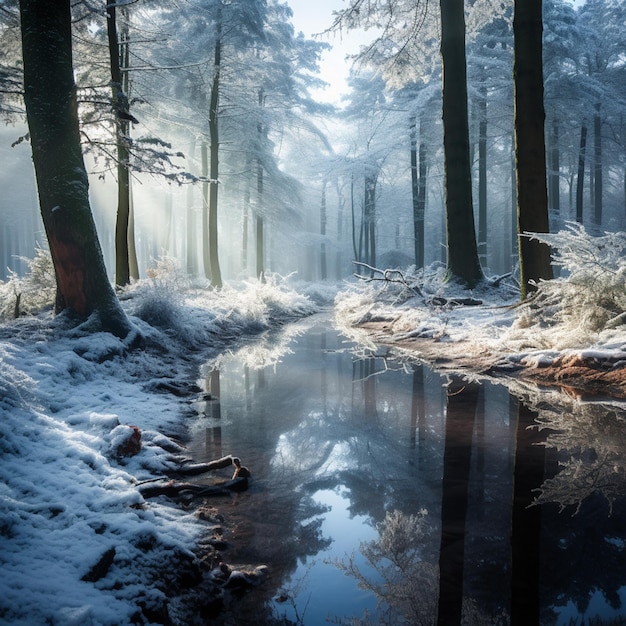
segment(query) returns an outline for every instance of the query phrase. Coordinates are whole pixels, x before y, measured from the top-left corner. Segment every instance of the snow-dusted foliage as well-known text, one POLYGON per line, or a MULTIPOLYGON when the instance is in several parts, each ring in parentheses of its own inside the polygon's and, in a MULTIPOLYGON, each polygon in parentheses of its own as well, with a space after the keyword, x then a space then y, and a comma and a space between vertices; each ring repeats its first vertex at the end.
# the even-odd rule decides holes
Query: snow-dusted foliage
POLYGON ((0 320, 12 319, 22 314, 34 314, 45 308, 53 305, 56 291, 56 284, 54 270, 51 257, 48 251, 41 248, 37 248, 33 259, 26 260, 28 268, 27 275, 22 279, 15 273, 11 272, 10 278, 5 282, 0 281, 0 320))
POLYGON ((358 333, 357 325, 369 322, 385 322, 385 332, 393 341, 417 337, 456 342, 467 342, 468 350, 476 349, 482 355, 486 346, 515 362, 536 365, 551 363, 563 350, 610 351, 615 358, 625 350, 624 325, 626 321, 626 234, 610 232, 595 238, 579 224, 569 224, 559 233, 535 235, 551 246, 555 265, 561 269, 561 275, 553 280, 541 282, 536 292, 523 303, 519 303, 519 292, 513 277, 502 280, 491 279, 470 292, 446 280, 444 265, 436 264, 416 272, 411 267, 401 273, 386 272, 346 287, 336 298, 336 316, 342 327, 353 335, 358 333), (479 306, 457 306, 468 302, 479 306))
POLYGON ((626 234, 619 232, 596 237, 589 234, 581 224, 569 223, 559 233, 535 235, 535 237, 551 246, 554 264, 562 270, 560 277, 539 283, 536 294, 520 307, 518 318, 512 329, 511 339, 520 334, 534 336, 540 343, 539 347, 563 348, 589 346, 602 332, 608 332, 626 323, 626 234))

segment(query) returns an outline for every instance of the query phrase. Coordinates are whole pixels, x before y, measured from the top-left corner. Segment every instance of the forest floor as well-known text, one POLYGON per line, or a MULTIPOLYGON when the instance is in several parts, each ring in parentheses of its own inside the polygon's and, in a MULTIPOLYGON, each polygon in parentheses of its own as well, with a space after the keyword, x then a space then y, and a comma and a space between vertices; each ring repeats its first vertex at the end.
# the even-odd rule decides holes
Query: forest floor
POLYGON ((405 355, 425 362, 439 371, 460 372, 480 376, 505 377, 521 379, 543 386, 557 387, 578 398, 609 396, 619 398, 626 398, 626 361, 603 354, 579 352, 564 352, 548 362, 537 361, 512 363, 508 358, 508 354, 500 347, 494 347, 475 339, 470 340, 465 337, 454 339, 447 337, 440 339, 424 337, 402 337, 393 332, 393 321, 370 321, 359 325, 375 344, 388 346, 405 355))

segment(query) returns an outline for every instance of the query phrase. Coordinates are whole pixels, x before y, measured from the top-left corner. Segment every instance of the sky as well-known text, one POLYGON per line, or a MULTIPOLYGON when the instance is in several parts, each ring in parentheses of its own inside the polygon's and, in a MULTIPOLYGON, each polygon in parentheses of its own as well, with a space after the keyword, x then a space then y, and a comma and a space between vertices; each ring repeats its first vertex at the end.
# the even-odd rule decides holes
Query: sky
POLYGON ((333 21, 333 12, 347 7, 347 3, 342 0, 318 0, 314 3, 309 0, 287 0, 293 11, 293 22, 296 32, 302 31, 306 37, 313 38, 331 45, 332 49, 324 52, 320 67, 322 78, 329 83, 329 87, 318 94, 324 101, 337 102, 346 89, 345 87, 350 68, 351 61, 346 59, 346 54, 354 54, 365 41, 363 34, 351 32, 336 33, 326 33, 333 21))

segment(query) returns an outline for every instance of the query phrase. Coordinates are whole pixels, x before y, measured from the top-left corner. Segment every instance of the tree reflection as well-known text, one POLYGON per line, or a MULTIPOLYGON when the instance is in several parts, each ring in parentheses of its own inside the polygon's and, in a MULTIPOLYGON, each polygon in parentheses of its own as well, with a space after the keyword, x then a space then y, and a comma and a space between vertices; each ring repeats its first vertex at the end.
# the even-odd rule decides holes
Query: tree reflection
MULTIPOLYGON (((535 492, 534 510, 542 510, 544 535, 542 569, 546 598, 542 602, 550 616, 542 615, 542 619, 554 619, 554 613, 569 603, 581 616, 589 611, 592 597, 596 594, 596 611, 618 616, 615 623, 623 623, 626 610, 620 597, 626 583, 626 568, 624 564, 624 547, 626 543, 626 422, 622 406, 605 403, 582 402, 563 393, 543 391, 540 396, 534 389, 524 388, 520 394, 537 413, 536 421, 545 432, 545 448, 558 457, 558 471, 554 476, 547 478, 535 492)), ((609 623, 610 619, 599 619, 597 623, 609 623)))
POLYGON ((356 565, 354 554, 346 561, 337 561, 338 567, 357 580, 360 588, 370 591, 380 600, 382 605, 380 614, 372 622, 367 614, 360 619, 352 618, 345 618, 339 623, 348 624, 409 624, 417 626, 432 624, 436 611, 437 569, 435 565, 426 561, 422 551, 423 547, 434 540, 435 533, 427 520, 427 514, 425 510, 413 515, 406 515, 397 510, 386 513, 385 520, 378 525, 379 538, 373 541, 363 542, 360 546, 360 551, 377 574, 376 578, 369 575, 356 565))
POLYGON ((512 551, 511 558, 511 625, 528 626, 532 624, 539 624, 540 608, 539 581, 541 549, 541 508, 531 506, 535 491, 544 479, 545 449, 542 443, 545 438, 536 427, 536 414, 520 402, 518 406, 512 519, 511 540, 512 551))
POLYGON ((456 625, 461 623, 463 600, 463 577, 467 508, 473 433, 480 388, 476 382, 467 382, 456 376, 452 376, 449 383, 445 432, 444 473, 442 481, 441 538, 439 564, 440 574, 438 617, 437 624, 456 625))

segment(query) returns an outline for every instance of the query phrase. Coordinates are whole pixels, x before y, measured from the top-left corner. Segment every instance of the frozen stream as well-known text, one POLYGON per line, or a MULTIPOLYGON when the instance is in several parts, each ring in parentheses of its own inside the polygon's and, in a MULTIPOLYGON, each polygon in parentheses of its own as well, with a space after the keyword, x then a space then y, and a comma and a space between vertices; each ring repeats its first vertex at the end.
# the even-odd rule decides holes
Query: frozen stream
POLYGON ((272 578, 241 601, 236 623, 292 623, 312 625, 327 623, 370 623, 403 624, 460 623, 509 624, 581 624, 600 617, 599 623, 626 623, 625 412, 599 403, 571 415, 566 429, 560 430, 558 412, 547 430, 528 429, 538 415, 508 393, 504 385, 468 383, 454 377, 445 378, 421 365, 403 364, 355 346, 334 330, 331 317, 321 315, 296 323, 236 353, 206 364, 201 381, 213 400, 201 403, 193 427, 192 453, 199 462, 229 454, 238 455, 254 476, 248 492, 214 502, 234 529, 226 558, 229 563, 268 564, 272 578), (527 507, 543 486, 545 505, 527 507), (577 513, 576 499, 587 495, 577 513), (567 505, 562 512, 555 500, 567 505))

